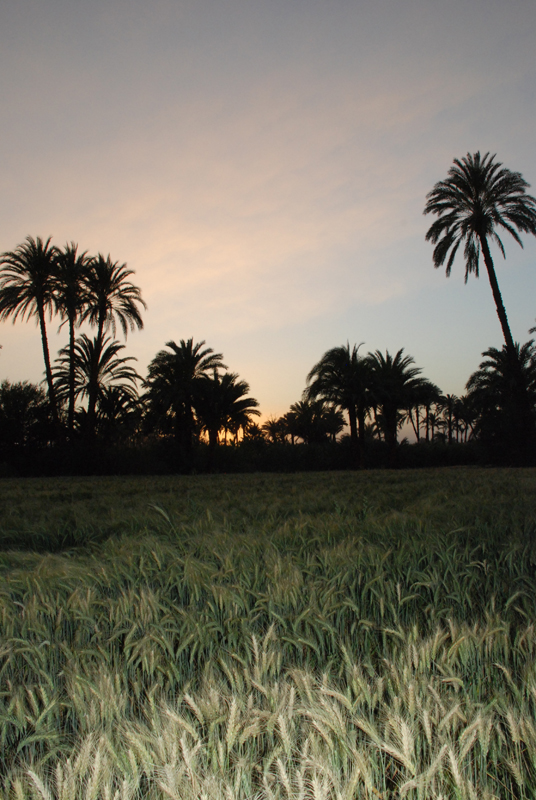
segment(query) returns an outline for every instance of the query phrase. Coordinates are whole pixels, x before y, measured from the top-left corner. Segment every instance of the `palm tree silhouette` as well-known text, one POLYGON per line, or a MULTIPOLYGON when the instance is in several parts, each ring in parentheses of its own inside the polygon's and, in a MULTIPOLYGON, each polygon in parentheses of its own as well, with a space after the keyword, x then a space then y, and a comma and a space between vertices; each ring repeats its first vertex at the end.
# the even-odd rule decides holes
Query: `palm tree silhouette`
POLYGON ((143 410, 136 391, 133 386, 122 384, 118 385, 113 384, 103 387, 99 397, 97 423, 99 436, 105 437, 107 442, 125 442, 134 437, 140 430, 143 410))
POLYGON ((293 446, 295 443, 295 438, 299 435, 296 422, 296 416, 293 411, 289 410, 276 422, 278 424, 283 436, 285 442, 288 435, 290 442, 293 446))
POLYGON ((118 322, 126 339, 129 330, 143 329, 143 322, 138 305, 146 309, 146 304, 142 298, 140 289, 127 280, 135 272, 127 268, 126 264, 120 264, 111 261, 109 254, 105 259, 101 253, 90 262, 85 281, 87 294, 86 301, 86 309, 83 315, 83 320, 97 326, 97 340, 102 341, 105 330, 110 326, 115 337, 118 322))
POLYGON ((226 368, 222 361, 222 354, 215 354, 211 347, 203 349, 206 341, 194 344, 192 337, 186 341, 181 339, 178 345, 173 341, 166 342, 166 347, 172 351, 160 350, 148 366, 148 376, 144 384, 147 390, 146 397, 149 407, 149 415, 161 424, 164 419, 171 417, 175 436, 187 468, 191 468, 193 453, 193 439, 195 428, 194 408, 199 392, 201 381, 216 370, 226 368))
POLYGON ((449 445, 451 445, 453 441, 453 434, 456 427, 459 402, 459 398, 453 394, 447 394, 440 397, 438 403, 439 408, 442 410, 442 415, 447 434, 447 440, 449 445))
POLYGON ((228 432, 237 434, 240 427, 244 430, 251 421, 251 416, 259 416, 258 401, 251 397, 247 397, 250 390, 249 384, 245 380, 240 380, 237 373, 224 373, 221 377, 215 368, 211 377, 207 376, 199 382, 197 396, 194 401, 196 413, 198 417, 202 428, 207 432, 209 439, 209 449, 208 470, 212 469, 214 455, 220 432, 224 431, 226 437, 228 432))
POLYGON ((321 397, 348 413, 351 440, 357 465, 363 467, 365 428, 365 419, 371 405, 370 388, 371 376, 368 359, 359 355, 358 351, 361 345, 350 347, 349 342, 345 345, 333 348, 327 351, 309 373, 306 379, 308 386, 304 394, 307 399, 321 397))
POLYGON ((457 410, 459 421, 462 441, 467 442, 469 436, 471 436, 473 432, 475 421, 475 412, 472 400, 468 395, 462 395, 459 399, 458 409, 457 410))
POLYGON ((273 416, 266 419, 261 428, 262 433, 266 436, 267 440, 273 444, 282 443, 284 442, 288 431, 287 426, 287 421, 286 419, 287 415, 277 418, 273 416))
POLYGON ((523 452, 522 461, 531 460, 536 432, 521 365, 518 361, 519 351, 513 340, 498 283, 489 246, 490 240, 496 242, 504 258, 506 251, 496 229, 504 229, 523 247, 518 231, 536 235, 536 199, 525 192, 529 185, 519 173, 510 171, 494 160, 496 156, 486 153, 483 157, 478 152, 455 161, 446 180, 438 182, 427 196, 424 214, 433 213, 438 217, 425 235, 435 246, 433 257, 435 268, 443 265, 448 256, 446 271, 448 277, 459 246, 463 241, 466 266, 465 282, 471 272, 478 278, 480 251, 483 256, 506 346, 515 378, 512 389, 520 420, 519 437, 519 453, 523 452))
POLYGON ((415 434, 417 443, 420 441, 420 429, 421 421, 425 423, 426 441, 429 437, 429 431, 428 416, 432 404, 437 403, 441 395, 439 388, 430 381, 423 379, 419 387, 416 387, 413 396, 414 405, 408 408, 408 418, 411 424, 415 434), (421 407, 424 411, 424 417, 420 416, 421 407))
MULTIPOLYGON (((502 406, 511 401, 511 385, 514 380, 511 364, 506 348, 499 349, 492 347, 482 353, 484 360, 480 363, 479 367, 470 377, 466 385, 467 389, 474 402, 478 399, 480 408, 502 406)), ((534 341, 530 340, 521 347, 517 346, 520 356, 520 360, 532 386, 536 386, 535 357, 534 341)))
POLYGON ((505 345, 501 350, 491 347, 482 354, 485 358, 467 382, 468 398, 477 417, 474 429, 476 435, 498 440, 502 439, 502 449, 509 452, 509 459, 516 463, 523 457, 523 441, 522 437, 524 422, 519 416, 519 409, 514 391, 518 380, 518 369, 521 371, 531 414, 535 415, 536 397, 536 349, 533 339, 521 346, 516 344, 516 357, 513 361, 505 345))
POLYGON ((515 349, 499 287, 489 246, 489 240, 496 242, 504 258, 505 253, 503 244, 497 232, 499 227, 510 233, 519 245, 523 246, 517 231, 536 235, 536 199, 525 192, 529 185, 518 172, 512 172, 494 160, 497 156, 486 153, 483 157, 478 152, 472 155, 468 153, 462 160, 455 159, 446 180, 438 182, 427 196, 424 214, 433 213, 437 218, 426 233, 426 239, 435 245, 433 254, 434 266, 438 268, 444 264, 448 256, 445 275, 450 276, 452 266, 459 247, 463 242, 466 267, 465 283, 471 273, 479 277, 479 260, 482 253, 507 349, 513 354, 515 349))
MULTIPOLYGON (((136 382, 142 378, 129 363, 138 360, 132 356, 124 357, 119 356, 120 351, 124 349, 124 345, 108 337, 101 342, 95 337, 91 340, 86 334, 82 334, 75 342, 74 353, 75 381, 75 397, 89 398, 93 388, 97 388, 96 398, 97 402, 105 395, 106 390, 113 386, 121 388, 123 392, 137 398, 136 382)), ((59 399, 66 399, 70 393, 71 367, 70 346, 60 349, 53 375, 59 399)), ((96 420, 96 407, 91 414, 88 407, 87 416, 87 424, 91 435, 95 434, 96 420)))
POLYGON ((334 440, 344 427, 344 419, 342 413, 324 399, 305 399, 290 406, 292 435, 301 438, 305 444, 320 443, 325 441, 330 437, 334 440))
POLYGON ((75 401, 75 326, 80 322, 84 308, 86 297, 85 283, 87 276, 87 271, 91 261, 86 252, 78 254, 78 245, 73 242, 65 245, 64 249, 56 251, 53 286, 54 302, 56 309, 69 327, 69 370, 68 419, 67 427, 70 437, 73 433, 75 401))
MULTIPOLYGON (((126 339, 129 330, 143 329, 143 322, 139 307, 148 308, 141 296, 141 290, 127 279, 135 273, 124 264, 112 261, 109 255, 105 258, 101 253, 89 262, 85 278, 85 308, 80 319, 98 327, 94 346, 101 349, 105 333, 110 327, 115 338, 118 323, 126 339)), ((88 403, 88 413, 91 417, 94 413, 97 396, 97 387, 94 383, 90 388, 88 403)))
POLYGON ((426 421, 427 429, 427 441, 431 440, 433 442, 436 436, 436 428, 440 429, 441 426, 440 421, 440 417, 436 404, 436 410, 432 412, 428 408, 427 413, 426 421))
POLYGON ((410 355, 403 356, 403 348, 398 351, 394 357, 387 350, 385 356, 378 350, 368 355, 368 361, 371 372, 370 392, 375 409, 377 423, 388 446, 388 453, 389 466, 395 466, 396 460, 398 429, 407 415, 407 410, 415 405, 421 389, 427 381, 419 376, 421 369, 413 366, 414 360, 410 355))
POLYGON ((57 429, 59 423, 59 415, 52 374, 46 324, 47 312, 51 317, 54 306, 54 265, 57 249, 51 245, 51 236, 45 242, 38 236, 35 240, 29 235, 22 244, 18 245, 14 251, 6 252, 0 256, 0 321, 11 317, 14 323, 20 315, 21 319, 36 317, 40 329, 49 402, 53 421, 57 429))

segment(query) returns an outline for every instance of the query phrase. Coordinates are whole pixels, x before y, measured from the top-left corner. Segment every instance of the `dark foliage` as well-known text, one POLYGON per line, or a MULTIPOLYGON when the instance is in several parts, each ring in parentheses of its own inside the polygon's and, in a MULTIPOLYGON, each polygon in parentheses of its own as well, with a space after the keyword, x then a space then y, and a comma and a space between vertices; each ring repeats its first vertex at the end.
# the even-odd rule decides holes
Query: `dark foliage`
POLYGON ((536 404, 536 349, 532 340, 521 346, 515 343, 515 355, 513 360, 505 344, 501 350, 490 348, 483 353, 484 358, 479 367, 470 377, 467 383, 468 397, 476 419, 474 432, 489 460, 498 464, 535 463, 535 453, 525 447, 532 442, 524 440, 525 424, 520 414, 516 391, 519 375, 521 375, 526 391, 534 423, 536 404))

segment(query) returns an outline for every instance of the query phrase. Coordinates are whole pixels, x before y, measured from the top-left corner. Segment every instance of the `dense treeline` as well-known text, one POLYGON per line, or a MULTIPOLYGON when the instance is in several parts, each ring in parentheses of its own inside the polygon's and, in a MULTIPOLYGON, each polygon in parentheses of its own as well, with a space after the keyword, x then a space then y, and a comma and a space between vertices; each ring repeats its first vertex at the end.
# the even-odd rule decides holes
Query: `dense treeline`
MULTIPOLYGON (((75 401, 72 429, 69 424, 68 347, 61 350, 52 372, 59 419, 55 420, 46 390, 28 383, 0 384, 0 461, 4 474, 148 473, 218 471, 342 469, 483 463, 516 463, 515 430, 506 351, 488 350, 478 370, 468 379, 466 396, 444 395, 400 349, 395 356, 378 352, 360 356, 358 347, 347 345, 330 349, 310 371, 302 399, 292 405, 285 415, 257 424, 258 402, 249 395, 249 385, 235 373, 226 371, 222 355, 191 339, 171 342, 154 357, 143 380, 130 365, 131 358, 116 355, 123 346, 105 337, 95 372, 97 392, 92 416, 88 409, 92 357, 99 344, 84 334, 75 341, 75 401), (416 443, 400 440, 400 430, 410 424, 416 443)), ((530 390, 532 408, 536 409, 536 351, 532 341, 519 350, 524 375, 530 390)))
POLYGON ((302 397, 282 417, 257 424, 258 402, 249 395, 249 385, 223 363, 223 355, 192 339, 167 342, 151 361, 145 378, 138 373, 115 333, 143 328, 141 290, 130 281, 133 271, 103 255, 90 256, 71 241, 63 249, 32 236, 0 258, 0 320, 36 318, 40 330, 45 368, 45 390, 25 382, 12 385, 7 380, 0 386, 0 459, 5 473, 135 472, 351 468, 458 463, 534 464, 536 448, 536 350, 532 340, 522 345, 513 342, 489 247, 492 240, 505 252, 496 229, 503 228, 521 245, 518 231, 536 235, 536 199, 525 193, 528 186, 520 174, 504 169, 494 156, 476 154, 455 161, 446 180, 438 182, 428 195, 424 213, 437 216, 425 237, 434 244, 434 266, 446 264, 447 277, 462 243, 467 275, 478 275, 482 253, 505 342, 502 350, 488 348, 478 369, 468 378, 464 397, 445 394, 425 377, 404 350, 360 354, 360 345, 331 347, 310 370, 302 397), (68 342, 51 362, 46 321, 56 315, 68 329, 68 342), (412 447, 398 439, 404 425, 409 423, 416 439, 412 447), (84 323, 96 334, 76 333, 84 323))

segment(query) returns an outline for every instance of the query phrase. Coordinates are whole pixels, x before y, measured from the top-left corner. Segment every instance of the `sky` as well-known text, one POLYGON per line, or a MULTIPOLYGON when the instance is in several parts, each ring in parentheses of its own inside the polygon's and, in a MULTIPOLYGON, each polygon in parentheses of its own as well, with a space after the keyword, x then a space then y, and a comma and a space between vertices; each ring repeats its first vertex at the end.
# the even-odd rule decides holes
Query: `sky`
MULTIPOLYGON (((522 173, 536 195, 536 2, 530 0, 253 0, 0 0, 0 252, 11 251, 28 236, 49 238, 59 247, 74 240, 82 250, 128 264, 147 304, 143 331, 129 334, 124 355, 136 356, 140 374, 168 341, 192 338, 223 354, 227 367, 248 382, 264 416, 279 416, 301 397, 308 372, 329 348, 363 343, 360 352, 403 350, 443 392, 461 395, 485 348, 502 346, 502 334, 485 272, 464 285, 464 260, 458 256, 449 279, 432 265, 432 247, 424 238, 433 218, 422 216, 426 195, 446 175, 454 159, 478 151, 495 153, 505 167, 522 173)), ((536 319, 536 240, 525 236, 523 250, 505 233, 506 260, 494 249, 495 265, 514 339, 525 342, 536 319)), ((43 377, 41 342, 35 323, 0 323, 0 380, 39 382, 43 377)), ((67 333, 56 318, 50 324, 52 355, 67 342, 67 333)))

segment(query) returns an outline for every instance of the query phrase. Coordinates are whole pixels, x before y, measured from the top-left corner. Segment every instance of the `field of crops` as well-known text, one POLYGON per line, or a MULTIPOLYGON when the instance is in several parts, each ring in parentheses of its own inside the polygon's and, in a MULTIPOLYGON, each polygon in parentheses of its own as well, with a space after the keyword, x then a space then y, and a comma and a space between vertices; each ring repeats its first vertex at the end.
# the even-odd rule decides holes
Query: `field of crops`
POLYGON ((0 483, 0 798, 37 800, 220 799, 341 800, 407 798, 536 798, 536 471, 465 469, 427 471, 96 479, 5 480, 0 483))

